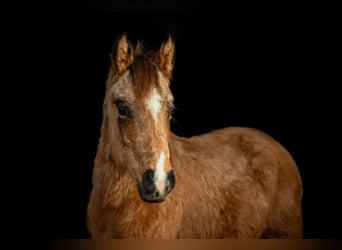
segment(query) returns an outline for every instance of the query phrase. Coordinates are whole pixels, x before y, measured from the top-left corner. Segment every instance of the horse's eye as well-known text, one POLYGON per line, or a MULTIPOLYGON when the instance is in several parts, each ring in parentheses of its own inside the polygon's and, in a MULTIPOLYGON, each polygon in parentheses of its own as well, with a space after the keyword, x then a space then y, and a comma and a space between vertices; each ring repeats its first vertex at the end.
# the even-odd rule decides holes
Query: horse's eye
POLYGON ((118 109, 119 114, 121 117, 125 117, 129 116, 131 112, 130 113, 130 108, 125 103, 121 101, 120 101, 116 103, 116 105, 118 109))
POLYGON ((170 107, 169 107, 167 112, 170 117, 173 115, 174 111, 174 107, 172 106, 170 107))

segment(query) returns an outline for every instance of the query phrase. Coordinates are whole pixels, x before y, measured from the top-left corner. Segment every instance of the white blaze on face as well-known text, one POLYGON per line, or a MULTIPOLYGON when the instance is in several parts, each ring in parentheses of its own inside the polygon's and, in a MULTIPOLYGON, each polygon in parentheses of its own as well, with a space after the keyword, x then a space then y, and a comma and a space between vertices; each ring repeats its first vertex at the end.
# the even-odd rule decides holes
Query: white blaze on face
POLYGON ((154 181, 156 186, 158 190, 162 192, 164 190, 165 182, 167 175, 164 169, 165 163, 165 156, 163 152, 161 153, 156 165, 156 168, 154 176, 154 181))
POLYGON ((152 94, 150 98, 147 102, 148 107, 151 113, 154 120, 156 127, 157 125, 158 119, 158 115, 160 111, 161 107, 161 97, 156 89, 154 89, 152 94))

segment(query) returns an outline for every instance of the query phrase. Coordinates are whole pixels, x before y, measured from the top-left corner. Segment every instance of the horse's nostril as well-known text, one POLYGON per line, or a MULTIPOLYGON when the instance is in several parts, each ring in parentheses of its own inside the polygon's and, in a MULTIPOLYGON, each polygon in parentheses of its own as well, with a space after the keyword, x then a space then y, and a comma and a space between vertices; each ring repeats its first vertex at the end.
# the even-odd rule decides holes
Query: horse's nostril
POLYGON ((145 189, 152 192, 154 189, 154 183, 153 179, 154 175, 154 171, 151 169, 147 169, 149 170, 146 170, 142 178, 142 184, 145 189))
POLYGON ((169 184, 167 188, 167 192, 169 192, 174 188, 176 180, 174 173, 174 171, 172 170, 170 170, 167 176, 167 181, 168 179, 169 184))

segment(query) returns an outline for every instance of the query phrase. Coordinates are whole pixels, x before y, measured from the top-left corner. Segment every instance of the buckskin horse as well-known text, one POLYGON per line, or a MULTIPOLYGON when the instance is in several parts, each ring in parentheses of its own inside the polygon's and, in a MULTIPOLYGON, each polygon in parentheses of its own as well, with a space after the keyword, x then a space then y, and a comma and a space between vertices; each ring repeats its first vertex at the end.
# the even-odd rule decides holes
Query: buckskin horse
POLYGON ((170 121, 174 107, 174 99, 169 87, 171 81, 175 58, 175 43, 171 34, 154 53, 145 51, 143 43, 139 41, 134 48, 126 33, 122 33, 118 38, 113 48, 103 104, 103 118, 92 180, 93 185, 87 209, 86 223, 92 238, 145 238, 156 239, 191 238, 302 238, 302 183, 299 171, 294 160, 289 153, 282 145, 265 133, 253 128, 231 127, 214 130, 205 134, 188 138, 177 136, 170 131, 170 121))

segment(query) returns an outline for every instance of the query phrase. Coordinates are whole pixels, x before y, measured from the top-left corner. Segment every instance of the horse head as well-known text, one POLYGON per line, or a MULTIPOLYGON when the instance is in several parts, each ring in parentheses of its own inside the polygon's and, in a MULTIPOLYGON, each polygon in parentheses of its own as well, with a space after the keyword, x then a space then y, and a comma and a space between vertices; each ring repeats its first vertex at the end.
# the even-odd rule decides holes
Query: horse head
POLYGON ((170 35, 155 53, 145 53, 143 43, 139 41, 134 48, 128 39, 127 34, 123 33, 118 39, 113 48, 111 55, 111 65, 107 81, 104 107, 107 111, 108 123, 108 138, 110 142, 110 151, 115 165, 120 167, 122 171, 126 171, 136 182, 141 198, 146 201, 163 201, 175 186, 175 175, 171 165, 169 152, 170 122, 173 109, 173 97, 169 87, 174 63, 175 45, 173 39, 170 35))

